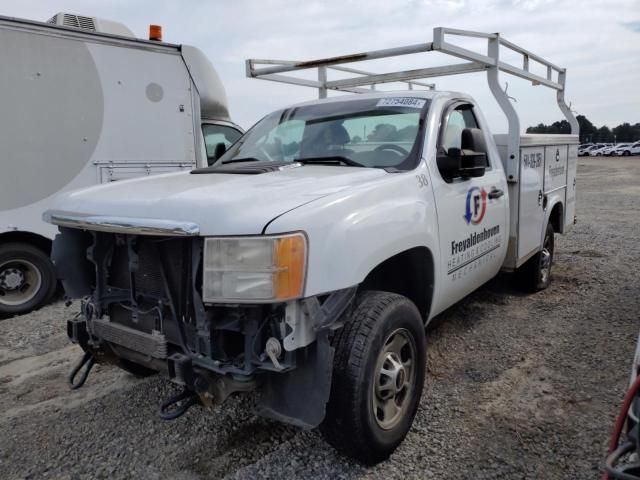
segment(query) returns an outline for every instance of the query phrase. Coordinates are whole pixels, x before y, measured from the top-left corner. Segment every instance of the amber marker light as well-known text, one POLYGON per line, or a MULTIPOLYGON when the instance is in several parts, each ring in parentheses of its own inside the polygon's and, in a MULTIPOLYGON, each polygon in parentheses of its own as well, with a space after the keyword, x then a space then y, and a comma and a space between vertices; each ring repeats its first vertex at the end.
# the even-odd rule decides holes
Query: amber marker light
POLYGON ((149 26, 149 40, 156 41, 162 41, 162 26, 153 24, 149 26))
POLYGON ((305 237, 301 234, 295 234, 276 239, 274 249, 274 261, 275 271, 273 277, 273 286, 274 298, 282 300, 301 297, 303 293, 305 275, 306 253, 306 242, 305 237))

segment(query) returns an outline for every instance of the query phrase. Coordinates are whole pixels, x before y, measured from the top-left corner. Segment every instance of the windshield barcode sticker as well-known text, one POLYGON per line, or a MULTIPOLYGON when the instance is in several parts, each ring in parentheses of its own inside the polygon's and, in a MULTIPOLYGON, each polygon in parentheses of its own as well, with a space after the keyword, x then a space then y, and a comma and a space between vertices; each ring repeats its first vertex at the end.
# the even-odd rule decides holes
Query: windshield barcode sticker
POLYGON ((391 97, 387 98, 380 99, 376 106, 379 107, 408 107, 421 109, 425 105, 426 101, 425 99, 409 97, 391 97))

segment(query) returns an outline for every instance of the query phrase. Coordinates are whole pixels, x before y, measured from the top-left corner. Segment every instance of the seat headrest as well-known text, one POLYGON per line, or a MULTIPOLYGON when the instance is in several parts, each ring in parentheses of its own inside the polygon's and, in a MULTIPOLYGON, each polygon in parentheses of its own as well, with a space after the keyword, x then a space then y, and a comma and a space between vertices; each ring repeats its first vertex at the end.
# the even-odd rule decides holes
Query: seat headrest
POLYGON ((325 152, 332 147, 342 147, 351 141, 350 137, 345 127, 338 123, 332 123, 326 126, 317 124, 307 125, 302 138, 300 152, 302 156, 312 156, 325 152))
POLYGON ((336 123, 332 123, 328 130, 329 132, 329 136, 331 139, 331 143, 335 145, 344 145, 350 142, 350 137, 345 127, 342 125, 336 123))

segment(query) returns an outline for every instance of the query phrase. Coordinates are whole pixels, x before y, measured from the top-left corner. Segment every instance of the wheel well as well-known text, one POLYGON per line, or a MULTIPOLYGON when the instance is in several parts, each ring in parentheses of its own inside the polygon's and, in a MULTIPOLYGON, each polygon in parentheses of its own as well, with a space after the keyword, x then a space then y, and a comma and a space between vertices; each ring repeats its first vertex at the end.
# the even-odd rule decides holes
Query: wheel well
POLYGON ((52 240, 37 234, 29 232, 17 231, 12 231, 0 234, 0 243, 25 243, 33 246, 41 250, 48 255, 51 255, 52 240))
POLYGON ((433 293, 434 281, 434 266, 432 253, 425 247, 416 247, 394 255, 374 268, 367 276, 358 288, 362 290, 378 290, 392 292, 405 296, 414 302, 423 318, 426 322, 429 315, 433 293))
POLYGON ((553 208, 550 215, 549 220, 554 229, 555 233, 562 233, 563 229, 563 207, 561 203, 557 203, 553 208))

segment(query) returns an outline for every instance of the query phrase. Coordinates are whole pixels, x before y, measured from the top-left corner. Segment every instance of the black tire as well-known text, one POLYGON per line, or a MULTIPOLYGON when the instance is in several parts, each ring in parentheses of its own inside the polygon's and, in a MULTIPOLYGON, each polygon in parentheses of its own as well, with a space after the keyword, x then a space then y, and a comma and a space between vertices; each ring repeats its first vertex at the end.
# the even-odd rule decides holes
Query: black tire
POLYGON ((625 156, 630 156, 630 151, 624 151, 623 154, 625 156))
POLYGON ((418 309, 409 299, 397 294, 377 291, 369 291, 358 295, 353 311, 345 316, 344 327, 337 331, 333 339, 335 350, 333 375, 330 398, 325 418, 320 429, 327 442, 340 452, 369 465, 377 463, 387 458, 404 439, 410 428, 417 410, 423 389, 426 365, 426 345, 424 325, 418 309), (395 358, 401 362, 394 364, 399 367, 392 381, 379 383, 387 361, 391 343, 395 344, 399 336, 399 344, 406 341, 400 349, 403 353, 395 358), (382 408, 374 408, 374 402, 393 402, 397 406, 397 398, 401 404, 396 415, 391 419, 381 418, 382 408), (382 384, 381 390, 396 391, 397 382, 407 385, 386 400, 380 400, 376 387, 382 384), (407 353, 413 354, 412 360, 404 369, 407 353), (380 425, 387 421, 386 429, 380 425))
POLYGON ((516 271, 518 285, 523 291, 532 293, 546 289, 549 285, 551 280, 551 270, 553 262, 554 252, 554 229, 550 222, 547 224, 542 250, 535 255, 516 271))
MULTIPOLYGON (((16 280, 15 271, 19 272, 18 276, 26 275, 20 288, 10 289, 0 289, 0 316, 8 316, 27 313, 44 305, 52 299, 57 289, 57 281, 54 267, 47 254, 38 248, 24 243, 9 243, 0 246, 0 282, 11 282, 5 272, 14 273, 11 279, 16 280)), ((8 283, 2 286, 8 287, 8 283)))

